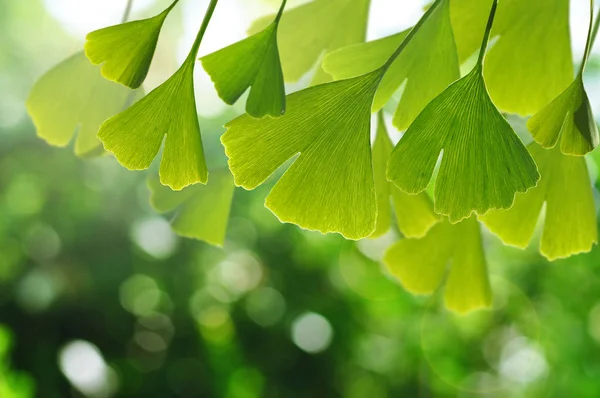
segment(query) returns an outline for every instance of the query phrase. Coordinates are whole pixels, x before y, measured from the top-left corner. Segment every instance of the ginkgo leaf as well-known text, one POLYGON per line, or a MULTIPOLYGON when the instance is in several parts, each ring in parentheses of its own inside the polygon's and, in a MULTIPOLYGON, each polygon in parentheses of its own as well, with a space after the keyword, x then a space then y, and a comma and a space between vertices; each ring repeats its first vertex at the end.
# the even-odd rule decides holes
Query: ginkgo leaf
POLYGON ((150 201, 154 209, 161 213, 174 213, 171 222, 173 230, 179 235, 204 241, 213 245, 220 246, 224 243, 234 191, 234 186, 232 177, 228 170, 223 170, 211 174, 211 181, 206 185, 196 185, 188 187, 180 191, 174 191, 162 185, 158 178, 150 178, 147 183, 151 193, 150 201))
POLYGON ((583 61, 580 70, 572 84, 556 98, 536 114, 529 119, 527 126, 536 142, 545 148, 554 147, 560 138, 560 148, 563 154, 580 156, 590 152, 598 146, 600 139, 597 125, 593 115, 588 97, 584 87, 583 74, 591 49, 593 41, 593 1, 590 10, 590 21, 587 42, 583 61))
POLYGON ((275 21, 263 30, 241 41, 201 58, 202 64, 204 68, 210 76, 220 97, 228 104, 233 105, 245 91, 251 86, 249 97, 246 106, 246 110, 249 115, 258 118, 268 115, 276 117, 285 112, 285 91, 277 43, 277 31, 280 17, 276 17, 275 21))
MULTIPOLYGON (((406 43, 402 52, 390 66, 380 85, 374 100, 373 111, 379 111, 404 82, 405 84, 393 122, 399 130, 405 130, 429 102, 439 94, 451 83, 460 77, 459 65, 450 20, 449 0, 443 0, 414 36, 406 43)), ((408 30, 398 34, 374 41, 343 48, 327 55, 322 67, 337 79, 352 77, 366 73, 383 66, 407 36, 408 30)))
POLYGON ((370 111, 373 96, 381 76, 381 70, 359 77, 315 86, 287 96, 287 113, 279 118, 258 120, 244 115, 226 124, 227 130, 221 139, 227 154, 236 185, 252 190, 262 183, 285 162, 300 152, 298 157, 273 188, 266 200, 266 205, 281 221, 294 223, 304 228, 324 232, 337 232, 350 239, 360 239, 370 235, 375 231, 376 215, 376 199, 371 162, 370 133, 370 111))
POLYGON ((154 17, 142 20, 128 22, 94 31, 88 34, 84 48, 87 56, 92 63, 98 65, 102 64, 102 74, 106 78, 120 83, 131 88, 138 88, 143 82, 147 75, 156 47, 161 29, 167 16, 179 0, 175 0, 167 9, 154 17))
MULTIPOLYGON (((498 108, 507 112, 527 115, 535 113, 568 86, 571 81, 573 74, 569 25, 569 0, 503 0, 499 3, 497 16, 492 33, 495 42, 488 52, 485 63, 485 79, 490 96, 498 108)), ((487 15, 493 0, 451 0, 451 16, 458 50, 461 62, 465 60, 477 50, 486 25, 487 15)))
POLYGON ((75 152, 77 156, 89 156, 102 153, 102 145, 95 136, 102 122, 124 109, 131 102, 141 95, 141 91, 132 92, 126 88, 102 78, 99 68, 91 65, 82 51, 70 57, 54 67, 41 77, 32 88, 26 103, 27 109, 36 127, 38 136, 46 141, 51 145, 62 147, 66 146, 71 140, 76 131, 78 132, 75 144, 75 152))
POLYGON ((597 230, 595 206, 587 166, 584 158, 564 155, 557 149, 545 150, 533 142, 528 148, 540 169, 541 179, 537 187, 526 193, 517 196, 513 207, 508 210, 492 211, 480 218, 490 230, 501 238, 504 243, 523 248, 527 246, 532 238, 544 203, 546 204, 545 219, 541 240, 540 251, 549 261, 583 252, 588 252, 597 241, 597 230))
MULTIPOLYGON (((278 35, 279 48, 285 80, 293 83, 310 71, 324 53, 346 46, 364 41, 366 36, 366 30, 370 0, 314 0, 284 12, 280 23, 278 35)), ((252 34, 261 31, 273 21, 275 15, 270 15, 256 21, 248 31, 252 34)), ((329 81, 331 77, 319 67, 313 79, 313 84, 329 81)))
POLYGON ((109 119, 101 126, 98 136, 104 145, 105 149, 113 153, 119 162, 128 169, 135 170, 147 169, 160 150, 165 134, 166 138, 160 168, 160 179, 161 183, 177 190, 196 183, 207 183, 208 176, 196 109, 193 82, 194 58, 189 57, 175 74, 141 100, 123 112, 109 119))
POLYGON ((433 205, 428 195, 424 192, 417 195, 409 195, 400 191, 386 179, 386 169, 388 160, 393 148, 393 144, 390 139, 381 112, 380 112, 376 136, 372 151, 375 188, 377 196, 377 217, 376 230, 370 237, 379 237, 388 231, 390 227, 391 216, 390 195, 393 205, 398 227, 401 233, 407 237, 421 237, 440 219, 433 210, 433 205))
MULTIPOLYGON (((426 106, 406 132, 393 151, 387 169, 387 177, 401 190, 410 194, 416 194, 425 190, 430 182, 439 156, 443 153, 434 191, 435 212, 449 217, 450 222, 454 223, 468 217, 474 212, 482 215, 490 209, 511 207, 516 192, 524 192, 536 185, 539 176, 535 163, 520 139, 494 105, 488 95, 482 73, 483 57, 489 34, 488 28, 482 47, 478 63, 471 72, 453 84, 426 106)), ((490 15, 490 29, 494 14, 495 6, 490 15)))
POLYGON ((112 152, 120 163, 128 169, 137 170, 147 169, 160 150, 161 144, 165 141, 159 173, 161 183, 179 191, 189 185, 208 182, 208 175, 196 108, 193 76, 195 61, 203 36, 216 6, 216 1, 210 1, 201 26, 189 54, 181 66, 172 76, 141 100, 123 112, 107 120, 101 127, 98 135, 106 150, 112 152))
POLYGON ((476 309, 490 307, 492 301, 486 263, 482 245, 480 228, 476 218, 472 217, 457 224, 451 224, 447 221, 443 221, 432 227, 424 238, 407 238, 399 241, 389 248, 384 257, 384 262, 392 274, 397 277, 405 289, 415 294, 430 294, 435 292, 442 284, 447 274, 444 293, 446 308, 461 313, 465 313, 476 309))

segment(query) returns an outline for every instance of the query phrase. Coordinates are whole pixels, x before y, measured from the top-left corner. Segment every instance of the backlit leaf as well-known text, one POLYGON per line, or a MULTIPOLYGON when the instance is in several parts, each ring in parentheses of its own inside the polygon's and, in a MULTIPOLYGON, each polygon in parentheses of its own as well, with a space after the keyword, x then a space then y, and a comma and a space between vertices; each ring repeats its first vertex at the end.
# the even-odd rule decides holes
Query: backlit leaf
POLYGON ((188 187, 180 191, 174 191, 162 185, 158 178, 150 178, 147 183, 151 193, 150 201, 154 209, 161 213, 173 213, 171 224, 174 231, 181 236, 198 239, 213 245, 220 246, 224 243, 234 189, 233 180, 228 170, 223 170, 211 174, 211 181, 206 185, 196 185, 188 187))
MULTIPOLYGON (((363 42, 366 36, 366 30, 370 0, 314 0, 284 12, 280 23, 278 35, 279 48, 284 74, 286 81, 295 82, 312 69, 323 54, 353 44, 363 42)), ((256 21, 249 30, 251 34, 259 32, 271 23, 275 16, 270 15, 256 21)), ((325 72, 319 66, 313 79, 314 84, 331 80, 331 76, 325 72)))
POLYGON ((375 231, 376 215, 376 199, 371 162, 370 133, 370 112, 373 96, 381 76, 381 70, 359 77, 315 86, 287 96, 287 113, 279 118, 258 120, 244 115, 226 124, 227 130, 222 138, 236 185, 252 190, 262 183, 284 163, 299 153, 298 157, 276 184, 266 199, 266 205, 281 221, 294 223, 304 228, 324 232, 338 232, 350 239, 360 239, 370 235, 375 231))
MULTIPOLYGON (((498 6, 498 12, 492 33, 495 42, 491 47, 486 57, 484 72, 488 90, 493 101, 499 109, 508 112, 527 115, 537 112, 569 85, 573 75, 569 23, 569 0, 501 0, 498 6)), ((461 63, 478 50, 492 0, 451 0, 451 16, 461 63)))
MULTIPOLYGON (((450 19, 449 0, 443 0, 406 46, 390 67, 383 79, 376 94, 373 106, 374 111, 381 109, 403 83, 405 86, 393 122, 398 129, 405 130, 429 102, 439 94, 451 83, 460 77, 459 67, 450 19)), ((324 69, 338 79, 360 75, 382 67, 406 37, 408 30, 387 38, 343 48, 327 55, 323 64, 324 69)))
POLYGON ((161 183, 177 190, 196 183, 206 183, 208 178, 196 108, 193 81, 194 58, 188 57, 180 69, 166 81, 141 100, 123 112, 109 119, 102 125, 98 135, 106 150, 112 152, 120 163, 127 168, 133 170, 147 169, 160 150, 165 134, 166 138, 160 168, 160 179, 161 183))
POLYGON ((263 30, 241 41, 201 58, 202 64, 204 68, 210 76, 220 97, 228 104, 233 105, 243 93, 251 86, 249 97, 246 106, 247 114, 259 118, 266 115, 279 116, 285 112, 285 91, 277 43, 277 35, 278 21, 276 20, 263 30))
POLYGON ((98 65, 102 64, 102 73, 107 79, 115 81, 132 88, 137 88, 142 84, 147 75, 156 47, 159 35, 164 22, 169 13, 179 0, 175 0, 169 7, 157 16, 142 20, 133 21, 101 29, 88 34, 84 52, 92 63, 98 65))
POLYGON ((377 237, 382 235, 390 229, 391 213, 390 198, 393 204, 398 227, 401 233, 407 237, 422 237, 440 219, 433 211, 433 205, 428 195, 424 192, 417 195, 409 195, 400 191, 386 179, 386 171, 387 163, 393 147, 383 120, 382 114, 380 112, 376 137, 373 147, 373 160, 374 178, 377 197, 377 219, 376 230, 370 237, 377 237))
POLYGON ((461 313, 491 306, 491 292, 481 238, 480 228, 476 218, 472 217, 457 224, 451 224, 447 221, 443 221, 432 227, 425 237, 402 239, 389 248, 384 257, 384 262, 392 274, 397 277, 403 286, 409 291, 415 294, 430 294, 435 292, 445 280, 445 303, 448 309, 461 313))
POLYGON ((588 97, 584 87, 583 74, 589 55, 593 41, 592 32, 593 22, 593 3, 591 3, 589 30, 584 58, 579 72, 572 84, 556 98, 528 120, 527 126, 535 140, 544 148, 554 147, 560 138, 560 149, 563 154, 580 156, 590 152, 598 146, 600 139, 597 125, 593 115, 588 97))
MULTIPOLYGON (((435 212, 449 216, 450 222, 454 223, 468 217, 474 212, 482 215, 490 209, 511 207, 516 192, 524 192, 535 186, 539 178, 536 165, 517 135, 496 108, 489 97, 483 77, 482 64, 486 40, 484 40, 479 61, 473 70, 464 77, 453 84, 426 106, 406 132, 393 151, 388 164, 387 177, 401 190, 410 194, 416 194, 425 190, 430 182, 438 159, 443 150, 441 162, 434 190, 435 212)), ((490 22, 494 19, 492 10, 490 22)))
POLYGON ((541 179, 537 187, 526 193, 517 195, 514 206, 508 210, 492 211, 480 218, 488 228, 502 239, 504 243, 524 248, 528 245, 533 235, 544 204, 546 204, 545 219, 540 248, 541 253, 550 260, 567 257, 582 252, 588 252, 597 241, 597 231, 595 207, 587 166, 584 158, 563 155, 558 148, 547 150, 532 142, 529 149, 539 168, 541 179))
POLYGON ((27 109, 36 127, 38 136, 46 141, 51 145, 62 147, 66 146, 71 140, 76 131, 78 132, 75 144, 75 153, 79 156, 90 156, 103 153, 102 146, 96 135, 102 122, 124 109, 136 96, 140 97, 141 91, 131 93, 128 89, 103 78, 98 67, 93 66, 82 52, 74 55, 57 65, 41 77, 32 88, 26 103, 27 109))

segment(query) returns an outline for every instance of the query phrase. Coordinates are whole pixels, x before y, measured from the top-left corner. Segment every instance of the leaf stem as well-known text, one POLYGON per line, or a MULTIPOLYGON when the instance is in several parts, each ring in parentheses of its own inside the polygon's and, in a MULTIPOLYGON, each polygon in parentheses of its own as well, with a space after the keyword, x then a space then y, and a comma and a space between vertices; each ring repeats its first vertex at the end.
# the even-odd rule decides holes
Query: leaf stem
POLYGON ((130 16, 133 4, 133 0, 128 0, 121 20, 121 23, 124 23, 128 21, 130 16))
POLYGON ((484 57, 488 46, 492 28, 494 21, 498 4, 498 0, 493 0, 492 6, 490 12, 481 47, 477 63, 477 65, 481 68, 483 67, 484 57))
POLYGON ((283 13, 286 6, 287 0, 283 0, 278 12, 275 19, 275 23, 279 23, 279 22, 281 18, 283 13))
POLYGON ((407 46, 422 26, 429 18, 433 13, 445 0, 436 0, 429 8, 417 23, 411 30, 396 50, 381 68, 383 74, 385 73, 407 46))
POLYGON ((219 0, 210 0, 210 2, 204 17, 199 31, 194 42, 189 55, 188 59, 195 59, 197 56, 199 50, 200 44, 210 21, 212 17, 217 4, 219 0))
POLYGON ((583 73, 590 55, 596 37, 598 32, 600 18, 597 17, 594 24, 594 0, 590 0, 590 17, 586 45, 583 58, 578 75, 581 76, 583 73))

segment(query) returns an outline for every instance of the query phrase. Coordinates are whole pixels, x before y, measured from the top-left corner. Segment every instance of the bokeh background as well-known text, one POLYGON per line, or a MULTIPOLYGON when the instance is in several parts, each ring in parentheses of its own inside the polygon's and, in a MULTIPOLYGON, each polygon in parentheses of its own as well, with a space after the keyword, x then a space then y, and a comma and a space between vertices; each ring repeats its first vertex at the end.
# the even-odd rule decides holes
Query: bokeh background
MULTIPOLYGON (((415 297, 404 291, 379 263, 384 250, 399 237, 393 232, 380 239, 351 243, 335 235, 325 236, 280 223, 262 205, 269 186, 250 192, 236 190, 224 249, 178 237, 170 229, 168 217, 157 215, 150 206, 146 178, 154 172, 128 172, 109 156, 86 160, 76 159, 71 148, 52 148, 38 138, 23 106, 30 87, 47 69, 81 49, 86 32, 119 22, 126 0, 1 0, 0 9, 0 398, 53 397, 349 397, 600 397, 600 250, 548 264, 538 253, 535 242, 525 252, 502 246, 498 239, 485 232, 485 247, 494 293, 494 308, 464 316, 451 315, 440 303, 439 296, 415 297)), ((150 90, 173 73, 187 52, 208 0, 183 0, 166 23, 145 89, 150 90)), ((278 7, 277 0, 221 0, 200 51, 204 55, 242 38, 252 20, 278 7)), ((243 111, 240 106, 228 108, 218 99, 207 76, 198 66, 196 77, 198 108, 205 143, 213 168, 226 164, 219 138, 222 124, 243 111)), ((418 20, 425 2, 414 0, 373 0, 368 38, 373 39, 402 30, 418 20)), ((587 0, 572 0, 573 55, 581 56, 587 24, 587 0)), ((600 64, 593 58, 586 79, 596 114, 600 114, 600 64)), ((137 18, 151 16, 164 8, 170 0, 135 0, 133 14, 137 18)), ((587 157, 594 185, 598 187, 596 158, 587 157)), ((307 79, 288 89, 293 90, 309 83, 307 79)))

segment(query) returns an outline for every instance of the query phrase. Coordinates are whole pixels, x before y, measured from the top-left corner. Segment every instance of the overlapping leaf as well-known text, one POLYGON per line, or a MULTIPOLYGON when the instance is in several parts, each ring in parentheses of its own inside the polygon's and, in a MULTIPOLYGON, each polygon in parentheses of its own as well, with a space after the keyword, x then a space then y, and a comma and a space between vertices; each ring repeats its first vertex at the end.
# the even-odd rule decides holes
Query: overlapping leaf
POLYGON ((572 84, 556 98, 530 119, 527 124, 529 130, 536 141, 544 148, 554 147, 560 138, 560 149, 564 154, 580 156, 590 152, 598 146, 600 139, 597 125, 593 115, 588 97, 584 87, 583 74, 591 49, 594 38, 592 37, 593 17, 593 1, 590 13, 590 23, 584 58, 580 70, 572 84))
MULTIPOLYGON (((365 40, 368 15, 370 0, 315 0, 283 12, 278 34, 280 55, 282 62, 283 70, 286 81, 294 82, 298 80, 311 69, 325 52, 332 51, 342 47, 361 42, 365 40)), ((262 30, 272 22, 275 16, 270 15, 255 22, 250 29, 250 33, 254 34, 262 30)), ((319 67, 313 79, 313 83, 321 83, 331 80, 330 76, 319 67)))
POLYGON ((196 185, 188 187, 180 191, 173 191, 167 187, 163 186, 157 178, 148 179, 148 186, 151 192, 151 203, 154 209, 161 213, 173 213, 171 224, 174 231, 182 236, 201 240, 213 245, 220 246, 224 243, 234 191, 233 179, 227 169, 211 174, 211 181, 206 185, 196 185))
POLYGON ((102 78, 99 68, 90 64, 82 51, 76 54, 57 65, 41 77, 32 88, 26 103, 27 109, 36 127, 38 136, 52 145, 63 147, 69 143, 77 130, 78 132, 75 144, 75 153, 79 156, 90 156, 102 153, 102 145, 95 136, 102 122, 124 109, 130 103, 141 96, 141 91, 132 92, 126 88, 102 78))
MULTIPOLYGON (((410 194, 416 194, 425 190, 430 182, 438 159, 443 152, 434 192, 435 212, 448 216, 453 223, 468 217, 474 212, 482 215, 490 209, 511 207, 516 192, 524 192, 535 186, 539 178, 536 165, 517 135, 496 108, 489 97, 483 77, 483 58, 489 32, 488 28, 478 63, 470 73, 450 86, 425 107, 394 149, 388 163, 387 176, 400 190, 410 194)), ((490 28, 493 20, 494 7, 490 16, 490 28)))
POLYGON ((457 224, 451 224, 445 220, 432 227, 424 238, 412 238, 402 239, 389 248, 384 257, 384 262, 392 274, 397 277, 403 286, 409 291, 415 294, 430 294, 436 291, 445 279, 445 305, 451 310, 462 313, 481 308, 489 307, 491 303, 491 291, 489 283, 486 263, 482 245, 480 228, 476 219, 472 217, 457 224))
POLYGON ((175 0, 170 6, 157 16, 143 20, 133 21, 101 29, 88 34, 85 46, 85 53, 92 63, 98 65, 102 64, 102 73, 107 79, 115 81, 132 88, 137 88, 142 84, 147 75, 156 47, 161 29, 167 16, 179 0, 175 0))
POLYGON ((373 159, 374 179, 377 197, 377 217, 376 230, 370 237, 377 237, 382 235, 390 229, 391 214, 390 197, 392 201, 398 227, 401 233, 407 237, 422 237, 440 219, 433 211, 433 205, 428 195, 424 192, 417 195, 408 195, 399 190, 386 179, 386 172, 387 162, 392 151, 393 146, 384 123, 382 113, 380 113, 376 137, 373 147, 373 159))
POLYGON ((250 115, 258 118, 268 115, 276 117, 285 112, 285 90, 277 42, 277 32, 280 18, 285 2, 283 2, 279 14, 271 24, 259 32, 241 41, 201 58, 203 66, 215 84, 216 89, 220 97, 228 104, 233 105, 250 86, 251 88, 245 111, 250 115))
POLYGON ((513 207, 508 210, 493 211, 480 218, 488 228, 502 239, 505 243, 523 248, 528 245, 533 235, 544 204, 546 204, 545 219, 540 248, 541 253, 550 260, 567 257, 574 254, 589 251, 597 241, 597 229, 595 207, 587 166, 584 158, 563 155, 558 148, 547 150, 532 142, 529 149, 540 170, 541 179, 537 187, 526 193, 517 196, 513 207))
MULTIPOLYGON (((450 19, 450 0, 443 0, 411 40, 407 42, 406 46, 390 67, 382 81, 376 94, 373 106, 374 111, 380 110, 404 82, 405 84, 401 99, 394 117, 394 125, 401 130, 405 130, 429 102, 439 94, 451 83, 460 77, 459 67, 450 19)), ((384 65, 397 48, 405 39, 409 31, 404 32, 374 41, 343 48, 327 55, 322 67, 337 79, 352 77, 372 71, 384 65)))
MULTIPOLYGON (((484 71, 489 93, 496 106, 503 111, 525 115, 534 114, 569 85, 573 75, 569 26, 569 0, 503 0, 499 3, 497 16, 492 33, 495 42, 487 54, 484 71)), ((451 15, 460 61, 464 61, 477 50, 486 25, 487 15, 493 0, 451 0, 451 15)))
POLYGON ((299 153, 301 154, 276 184, 266 200, 266 205, 281 221, 294 223, 308 229, 329 232, 338 232, 350 239, 359 239, 370 235, 375 231, 376 215, 376 199, 371 162, 370 133, 370 112, 373 96, 381 76, 381 70, 359 77, 315 86, 287 96, 288 109, 285 115, 279 118, 258 120, 244 115, 226 124, 227 130, 221 139, 229 159, 229 166, 234 176, 236 185, 252 190, 262 183, 284 163, 299 153))

